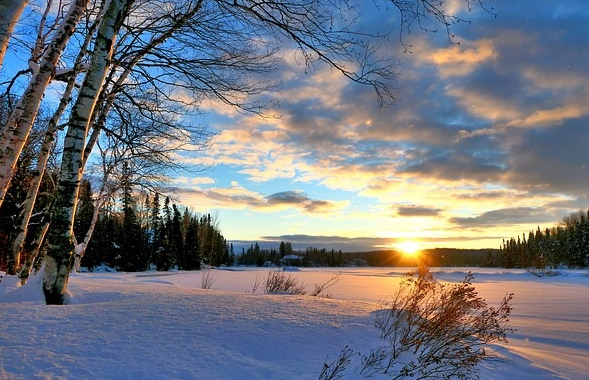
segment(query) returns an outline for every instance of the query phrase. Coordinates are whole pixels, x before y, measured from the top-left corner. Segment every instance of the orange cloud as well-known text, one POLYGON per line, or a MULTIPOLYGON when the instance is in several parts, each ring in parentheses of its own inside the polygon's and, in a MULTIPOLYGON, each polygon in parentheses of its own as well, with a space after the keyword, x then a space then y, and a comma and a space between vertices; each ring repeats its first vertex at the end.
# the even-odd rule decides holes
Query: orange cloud
POLYGON ((436 65, 442 77, 457 76, 465 75, 473 71, 478 65, 498 58, 499 54, 491 40, 481 40, 474 42, 464 42, 459 45, 455 45, 448 48, 437 49, 432 53, 426 56, 426 61, 436 65))
POLYGON ((578 103, 580 104, 571 104, 550 109, 542 109, 534 111, 533 113, 523 118, 517 119, 510 122, 506 125, 514 127, 543 127, 560 125, 567 119, 578 118, 589 113, 589 104, 578 103))

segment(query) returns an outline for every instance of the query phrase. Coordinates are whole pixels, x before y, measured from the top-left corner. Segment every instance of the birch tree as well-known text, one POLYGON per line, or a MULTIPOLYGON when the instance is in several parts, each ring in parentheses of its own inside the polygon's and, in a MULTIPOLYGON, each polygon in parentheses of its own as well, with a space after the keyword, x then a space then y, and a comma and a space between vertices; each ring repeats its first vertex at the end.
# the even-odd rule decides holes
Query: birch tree
MULTIPOLYGON (((28 234, 28 227, 33 211, 42 181, 52 149, 55 145, 59 122, 70 103, 73 92, 75 87, 78 74, 84 69, 83 61, 87 54, 87 48, 91 41, 92 33, 101 17, 97 17, 93 24, 89 28, 86 37, 79 50, 78 55, 73 64, 72 68, 68 73, 67 83, 66 84, 58 105, 52 116, 47 123, 45 136, 40 146, 39 153, 37 161, 29 187, 26 199, 23 203, 23 209, 21 215, 21 222, 16 234, 12 249, 12 261, 7 270, 8 274, 16 274, 18 271, 22 282, 26 282, 30 273, 32 262, 36 259, 36 255, 29 251, 27 256, 28 261, 22 269, 20 260, 24 253, 24 244, 28 234)), ((38 38, 34 50, 41 51, 45 40, 38 38)), ((49 221, 48 214, 45 218, 46 226, 40 230, 43 234, 47 232, 49 221)), ((33 247, 33 252, 38 252, 37 247, 33 247)), ((49 214, 49 209, 44 212, 49 214)), ((38 241, 44 241, 43 237, 38 241)))
MULTIPOLYGON (((100 127, 107 133, 96 144, 96 153, 99 157, 100 162, 84 171, 93 174, 92 178, 98 178, 99 187, 95 197, 94 211, 90 224, 82 239, 76 242, 75 249, 74 271, 79 271, 81 261, 90 241, 103 206, 121 190, 124 181, 131 187, 139 187, 144 190, 151 191, 162 188, 170 183, 165 173, 180 170, 189 170, 193 172, 198 169, 193 166, 189 167, 178 160, 176 152, 190 149, 190 143, 194 141, 195 136, 186 136, 182 134, 173 126, 168 124, 163 115, 147 115, 125 103, 117 103, 114 108, 116 114, 107 125, 100 127), (127 167, 127 173, 120 172, 123 167, 127 167), (121 180, 124 173, 126 177, 125 181, 121 180)), ((192 130, 192 134, 199 134, 205 143, 209 135, 204 131, 200 132, 192 130)))
POLYGON ((29 0, 18 1, 12 0, 0 0, 0 67, 2 66, 4 57, 7 49, 10 37, 19 19, 29 0))
POLYGON ((39 64, 33 63, 33 76, 2 131, 0 138, 0 207, 3 201, 12 178, 16 163, 31 130, 41 102, 48 85, 55 75, 57 63, 85 10, 88 0, 75 0, 71 5, 67 14, 42 57, 39 64))
POLYGON ((72 253, 74 248, 73 233, 73 224, 77 202, 77 197, 83 170, 82 162, 85 141, 89 131, 91 118, 108 70, 112 56, 116 37, 131 4, 133 0, 110 0, 100 23, 96 38, 89 68, 72 110, 67 127, 58 182, 58 190, 52 212, 51 225, 48 235, 48 245, 43 282, 43 289, 48 304, 62 304, 72 263, 72 253))

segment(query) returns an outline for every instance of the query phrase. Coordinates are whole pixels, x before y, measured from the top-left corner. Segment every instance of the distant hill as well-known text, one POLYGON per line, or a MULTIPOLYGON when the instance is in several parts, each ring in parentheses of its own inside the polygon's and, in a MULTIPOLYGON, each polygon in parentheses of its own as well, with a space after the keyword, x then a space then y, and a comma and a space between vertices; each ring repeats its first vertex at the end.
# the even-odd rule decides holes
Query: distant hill
POLYGON ((432 267, 450 267, 489 266, 498 253, 498 249, 467 249, 445 248, 430 249, 422 250, 414 255, 409 255, 399 251, 393 250, 385 250, 361 252, 347 252, 342 254, 344 262, 348 264, 375 266, 414 266, 422 264, 432 267))

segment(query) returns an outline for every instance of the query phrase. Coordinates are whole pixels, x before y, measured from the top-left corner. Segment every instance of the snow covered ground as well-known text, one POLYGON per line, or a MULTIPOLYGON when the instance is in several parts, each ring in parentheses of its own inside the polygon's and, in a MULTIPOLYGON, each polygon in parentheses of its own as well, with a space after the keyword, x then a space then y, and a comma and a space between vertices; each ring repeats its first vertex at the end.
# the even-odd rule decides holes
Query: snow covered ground
MULTIPOLYGON (((45 306, 37 275, 24 287, 18 287, 14 278, 5 276, 0 283, 0 379, 317 379, 324 362, 334 361, 344 346, 365 354, 378 343, 378 331, 373 327, 374 311, 379 301, 392 293, 407 268, 362 268, 304 269, 291 273, 310 290, 340 273, 340 281, 327 291, 333 299, 294 295, 253 293, 255 283, 265 279, 269 269, 232 269, 228 270, 152 273, 85 273, 72 275, 69 285, 68 305, 62 306, 45 306), (211 290, 202 289, 202 277, 208 273, 214 280, 211 290)), ((587 271, 562 271, 562 276, 538 278, 522 270, 471 269, 475 274, 474 285, 491 305, 497 304, 506 292, 514 292, 512 326, 518 330, 509 337, 509 343, 495 348, 503 357, 501 361, 480 365, 481 379, 550 379, 589 380, 589 276, 587 271)), ((436 278, 442 281, 461 281, 468 269, 434 268, 436 278)), ((364 379, 355 370, 357 363, 353 361, 342 379, 364 379)))

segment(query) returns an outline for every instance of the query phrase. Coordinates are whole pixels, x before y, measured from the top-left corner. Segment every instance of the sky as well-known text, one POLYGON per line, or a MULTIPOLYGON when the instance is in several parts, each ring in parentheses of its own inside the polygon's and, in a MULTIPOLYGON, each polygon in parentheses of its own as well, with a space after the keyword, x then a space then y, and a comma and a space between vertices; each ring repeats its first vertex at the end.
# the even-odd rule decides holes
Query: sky
POLYGON ((219 103, 206 103, 198 123, 206 124, 214 135, 209 147, 192 156, 186 152, 182 158, 206 169, 197 173, 181 173, 172 179, 179 203, 201 213, 212 213, 227 240, 240 247, 257 242, 266 247, 277 247, 281 241, 289 242, 298 250, 309 246, 347 251, 394 249, 417 243, 419 248, 498 248, 505 239, 558 224, 564 216, 589 207, 589 127, 589 11, 582 0, 555 3, 547 0, 509 2, 497 0, 485 0, 484 4, 494 10, 489 14, 476 6, 468 13, 462 0, 448 0, 446 5, 469 22, 453 26, 454 44, 442 30, 429 34, 414 28, 403 40, 411 45, 409 53, 398 42, 398 18, 392 9, 376 9, 368 1, 358 24, 374 29, 394 28, 390 39, 382 42, 382 50, 399 61, 395 104, 380 109, 374 89, 353 83, 326 66, 317 66, 313 73, 308 73, 290 45, 281 48, 280 69, 264 79, 278 82, 280 90, 251 99, 267 105, 274 104, 265 117, 244 113, 219 103))
MULTIPOLYGON (((316 247, 347 251, 397 248, 406 241, 417 242, 421 248, 499 248, 502 240, 537 229, 555 226, 566 215, 588 207, 589 167, 589 11, 583 1, 560 2, 528 0, 515 2, 487 2, 496 16, 479 10, 462 15, 472 22, 452 28, 457 43, 450 43, 445 33, 425 33, 414 30, 405 40, 413 46, 406 54, 393 37, 386 46, 400 62, 395 105, 380 109, 373 89, 352 83, 328 68, 320 68, 312 75, 306 73, 289 52, 284 50, 281 69, 273 75, 283 83, 281 90, 266 97, 280 104, 272 110, 273 118, 263 118, 220 106, 209 109, 205 120, 216 136, 200 158, 211 167, 195 176, 186 175, 175 178, 181 203, 215 216, 225 237, 236 244, 291 242, 295 248, 316 247)), ((393 13, 368 11, 359 21, 394 25, 393 13)))

